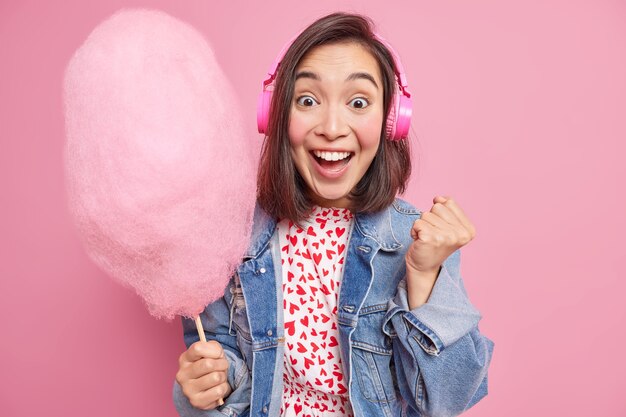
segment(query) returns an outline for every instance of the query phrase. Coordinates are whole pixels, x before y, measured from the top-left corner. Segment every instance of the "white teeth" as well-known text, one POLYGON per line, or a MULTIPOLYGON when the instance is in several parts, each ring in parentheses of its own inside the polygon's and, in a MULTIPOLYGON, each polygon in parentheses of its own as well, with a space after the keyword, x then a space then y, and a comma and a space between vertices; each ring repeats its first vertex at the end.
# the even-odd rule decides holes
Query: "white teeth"
POLYGON ((350 152, 337 152, 317 151, 318 150, 314 151, 314 155, 318 157, 327 161, 336 161, 341 160, 347 158, 350 154, 350 152))

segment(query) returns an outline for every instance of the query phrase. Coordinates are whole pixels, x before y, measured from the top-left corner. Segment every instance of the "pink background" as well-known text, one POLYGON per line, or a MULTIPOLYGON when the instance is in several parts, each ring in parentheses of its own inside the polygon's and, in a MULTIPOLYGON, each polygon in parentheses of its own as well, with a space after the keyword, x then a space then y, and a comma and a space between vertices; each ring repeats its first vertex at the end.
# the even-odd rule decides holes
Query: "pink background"
MULTIPOLYGON (((617 162, 626 156, 626 4, 621 1, 366 1, 267 2, 221 1, 152 2, 4 1, 0 3, 0 179, 1 190, 0 311, 2 334, 0 345, 0 414, 4 416, 176 416, 170 393, 179 354, 184 350, 180 322, 166 323, 151 318, 138 297, 103 274, 85 256, 66 210, 62 172, 63 126, 61 83, 64 68, 71 55, 98 23, 123 6, 156 7, 192 24, 210 39, 218 56, 235 83, 249 117, 254 121, 256 98, 264 72, 286 40, 317 17, 334 10, 350 10, 369 14, 403 59, 415 101, 416 167, 407 199, 427 210, 435 193, 455 196, 478 228, 478 236, 464 251, 462 272, 472 300, 484 315, 480 329, 497 343, 490 372, 490 394, 466 416, 626 416, 626 361, 624 357, 626 302, 622 264, 626 226, 625 167, 617 162)), ((259 136, 251 129, 250 144, 258 147, 259 136)))

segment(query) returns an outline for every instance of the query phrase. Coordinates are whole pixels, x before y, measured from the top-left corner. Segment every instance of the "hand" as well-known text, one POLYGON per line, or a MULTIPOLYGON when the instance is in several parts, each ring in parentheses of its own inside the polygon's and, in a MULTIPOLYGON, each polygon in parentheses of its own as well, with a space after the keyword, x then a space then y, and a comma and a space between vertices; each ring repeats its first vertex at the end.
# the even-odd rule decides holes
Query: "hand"
POLYGON ((227 380, 227 374, 230 365, 224 354, 222 346, 216 341, 203 342, 199 341, 191 345, 179 358, 179 369, 176 375, 176 379, 181 386, 184 393, 195 408, 206 410, 211 410, 220 405, 219 400, 227 397, 232 390, 227 380))
POLYGON ((448 197, 436 196, 433 200, 434 206, 427 212, 423 212, 420 219, 415 221, 411 230, 411 235, 414 240, 406 254, 407 278, 407 289, 409 293, 410 307, 414 308, 426 302, 434 285, 443 261, 455 251, 468 243, 474 238, 476 233, 475 228, 455 201, 448 197))

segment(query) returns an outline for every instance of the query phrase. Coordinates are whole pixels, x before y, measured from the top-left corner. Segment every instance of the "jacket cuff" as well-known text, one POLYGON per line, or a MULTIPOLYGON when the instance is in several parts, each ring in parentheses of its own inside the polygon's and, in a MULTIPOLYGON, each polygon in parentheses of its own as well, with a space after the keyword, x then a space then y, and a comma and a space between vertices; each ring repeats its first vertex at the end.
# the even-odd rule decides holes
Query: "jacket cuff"
POLYGON ((472 328, 476 327, 481 317, 479 312, 470 302, 459 275, 459 255, 457 251, 443 263, 429 298, 426 303, 412 310, 409 309, 408 296, 405 279, 401 281, 395 297, 389 301, 388 310, 383 323, 383 331, 390 336, 407 337, 415 340, 426 353, 436 355, 468 333, 472 328))

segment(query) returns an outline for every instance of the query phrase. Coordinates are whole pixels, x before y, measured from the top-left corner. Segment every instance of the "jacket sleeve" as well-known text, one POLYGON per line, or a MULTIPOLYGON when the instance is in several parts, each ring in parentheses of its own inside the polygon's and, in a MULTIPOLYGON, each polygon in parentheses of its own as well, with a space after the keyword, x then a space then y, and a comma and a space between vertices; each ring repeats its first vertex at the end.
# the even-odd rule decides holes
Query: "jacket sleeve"
POLYGON ((460 253, 457 249, 443 264, 428 301, 417 309, 409 310, 406 280, 401 281, 395 297, 390 302, 382 330, 392 338, 396 373, 400 392, 411 408, 416 408, 422 416, 456 416, 471 407, 487 394, 487 372, 494 346, 493 342, 481 334, 478 328, 480 314, 469 301, 460 274, 460 253))
MULTIPOLYGON (((228 380, 233 392, 224 400, 225 404, 213 410, 207 411, 198 409, 192 406, 177 381, 174 382, 173 395, 174 404, 181 417, 193 417, 242 416, 247 415, 250 402, 251 378, 249 370, 238 348, 234 326, 230 326, 230 314, 234 295, 230 292, 234 285, 234 280, 231 280, 223 297, 207 306, 204 312, 200 314, 201 319, 207 340, 214 340, 220 343, 230 364, 228 372, 228 380)), ((199 339, 194 320, 183 318, 184 341, 187 348, 199 339)))

